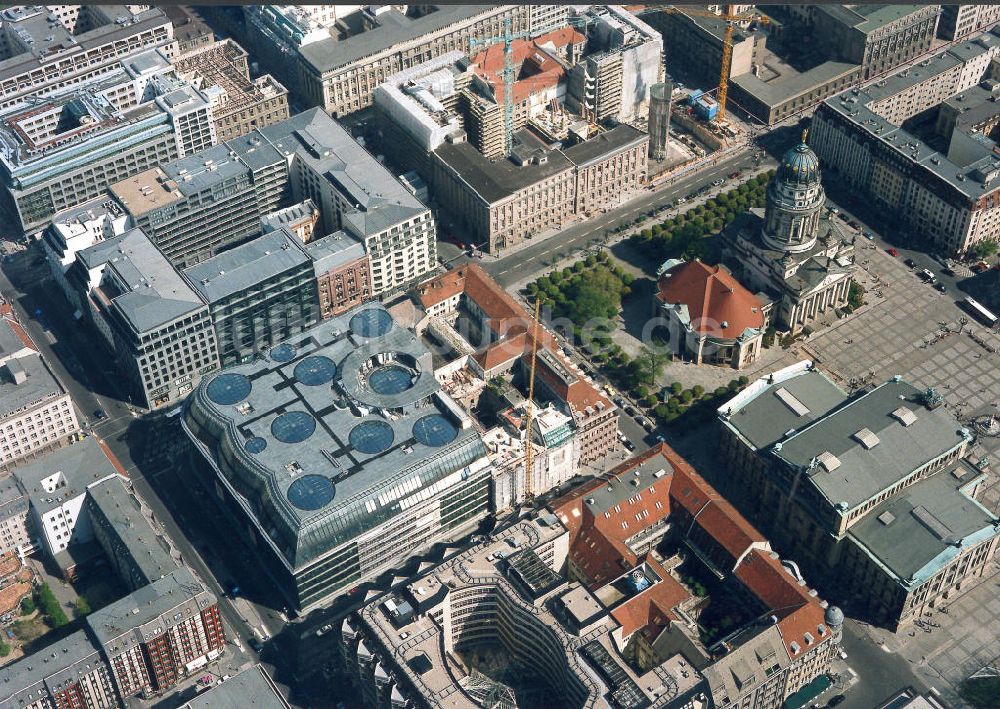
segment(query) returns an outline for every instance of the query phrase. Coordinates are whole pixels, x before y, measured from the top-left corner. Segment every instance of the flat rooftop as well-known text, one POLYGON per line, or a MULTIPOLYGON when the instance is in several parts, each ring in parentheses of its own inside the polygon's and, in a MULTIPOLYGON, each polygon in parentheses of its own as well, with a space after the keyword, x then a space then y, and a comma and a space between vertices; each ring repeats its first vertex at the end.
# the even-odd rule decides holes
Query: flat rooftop
POLYGON ((243 670, 208 690, 196 696, 182 705, 181 709, 287 709, 291 707, 281 695, 273 681, 261 664, 243 670))
POLYGON ((353 63, 407 42, 418 41, 427 35, 443 30, 495 10, 497 6, 467 5, 432 5, 436 11, 419 18, 409 18, 395 10, 390 10, 379 15, 376 19, 380 26, 341 40, 333 37, 299 47, 299 53, 306 64, 319 73, 334 71, 348 66, 353 63))
POLYGON ((647 134, 627 124, 623 123, 609 130, 602 132, 590 139, 563 150, 564 155, 574 164, 578 166, 585 166, 591 162, 597 161, 611 154, 647 142, 649 138, 647 134))
POLYGON ((952 467, 952 472, 941 471, 911 486, 872 509, 862 520, 850 528, 850 538, 888 570, 904 587, 916 585, 930 578, 945 564, 966 549, 1000 534, 1000 519, 960 489, 982 475, 964 471, 963 466, 952 467))
POLYGON ((267 492, 266 503, 296 537, 285 552, 291 565, 298 566, 390 516, 398 496, 447 476, 485 456, 485 448, 468 415, 441 390, 431 367, 431 355, 411 332, 399 326, 379 303, 362 305, 312 328, 271 349, 269 355, 203 379, 194 395, 195 405, 217 419, 234 442, 236 458, 267 492))
POLYGON ((191 286, 206 302, 212 305, 238 294, 259 288, 261 283, 311 263, 302 242, 285 228, 266 233, 250 241, 223 252, 186 269, 183 273, 191 286))
POLYGON ((546 151, 547 161, 543 164, 529 164, 521 167, 506 159, 490 160, 485 157, 469 143, 443 144, 434 153, 447 165, 485 201, 490 204, 503 200, 521 190, 559 173, 570 170, 574 164, 560 151, 546 151))
POLYGON ((13 473, 21 483, 36 510, 42 515, 58 507, 68 500, 86 493, 88 486, 110 477, 118 475, 118 471, 94 436, 89 436, 80 441, 48 452, 44 455, 29 462, 23 463, 14 468, 13 473))
POLYGON ((45 364, 39 355, 29 355, 11 360, 7 365, 0 367, 0 418, 7 417, 49 397, 62 395, 64 390, 45 364), (14 381, 12 371, 18 371, 25 375, 25 380, 19 384, 14 381))
POLYGON ((327 236, 312 240, 304 247, 313 261, 315 274, 321 275, 346 264, 364 257, 366 252, 362 243, 344 231, 339 231, 327 236))
POLYGON ((892 380, 856 398, 825 417, 785 439, 775 455, 790 465, 804 470, 812 468, 808 478, 833 506, 845 501, 849 509, 861 504, 903 479, 927 463, 954 450, 966 440, 960 425, 943 406, 931 411, 922 404, 922 391, 905 382, 892 380), (909 423, 899 420, 903 416, 909 423))

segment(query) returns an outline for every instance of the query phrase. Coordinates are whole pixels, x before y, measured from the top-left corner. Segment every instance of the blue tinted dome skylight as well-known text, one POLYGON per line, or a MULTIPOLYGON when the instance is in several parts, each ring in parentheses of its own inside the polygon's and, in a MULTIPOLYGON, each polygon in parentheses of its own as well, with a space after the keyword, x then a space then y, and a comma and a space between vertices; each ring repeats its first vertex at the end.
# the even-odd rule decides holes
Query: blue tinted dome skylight
POLYGON ((219 405, 233 405, 243 400, 250 394, 252 387, 250 380, 244 375, 236 373, 223 373, 214 378, 207 386, 207 394, 210 400, 219 405))
POLYGON ((451 442, 457 437, 458 429, 447 418, 439 414, 432 414, 423 417, 416 421, 413 427, 413 435, 419 442, 432 447, 439 447, 451 442))
POLYGON ((293 346, 285 343, 272 347, 269 353, 270 358, 276 362, 283 363, 291 361, 296 356, 296 350, 293 346))
POLYGON ((391 316, 387 311, 376 308, 370 308, 354 315, 351 319, 349 325, 350 329, 356 334, 362 337, 370 338, 382 336, 388 332, 393 326, 393 321, 391 316))
POLYGON ((271 424, 271 433, 278 440, 285 443, 299 443, 308 439, 316 429, 316 421, 310 414, 300 411, 292 411, 279 415, 271 424))
POLYGON ((311 474, 302 477, 294 481, 287 490, 287 498, 297 508, 308 511, 321 509, 332 501, 335 495, 335 486, 329 479, 320 475, 311 474))
POLYGON ((359 452, 372 455, 384 452, 391 447, 394 439, 394 434, 390 425, 382 421, 368 420, 357 425, 350 431, 349 438, 351 446, 359 452))
POLYGON ((336 365, 327 357, 319 355, 304 358, 294 367, 294 376, 298 381, 307 386, 319 386, 331 382, 337 371, 336 365))
POLYGON ((245 442, 245 449, 252 454, 258 454, 264 451, 267 447, 267 443, 265 439, 260 437, 254 437, 245 442))
POLYGON ((379 368, 372 371, 368 378, 369 387, 375 392, 382 395, 395 395, 410 389, 413 385, 412 374, 401 365, 391 364, 379 368))

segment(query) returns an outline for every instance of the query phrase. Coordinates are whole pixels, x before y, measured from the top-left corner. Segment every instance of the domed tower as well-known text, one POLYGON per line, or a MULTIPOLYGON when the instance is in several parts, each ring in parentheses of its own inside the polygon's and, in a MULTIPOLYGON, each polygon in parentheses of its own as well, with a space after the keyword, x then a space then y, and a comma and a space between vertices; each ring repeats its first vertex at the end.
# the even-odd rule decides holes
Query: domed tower
POLYGON ((842 611, 838 606, 831 605, 826 608, 824 617, 825 623, 830 629, 836 642, 840 643, 841 632, 845 617, 842 611))
POLYGON ((821 214, 825 201, 825 193, 821 183, 818 157, 804 141, 807 135, 803 134, 803 141, 785 153, 767 191, 763 237, 768 246, 788 252, 801 252, 810 249, 816 242, 821 214))

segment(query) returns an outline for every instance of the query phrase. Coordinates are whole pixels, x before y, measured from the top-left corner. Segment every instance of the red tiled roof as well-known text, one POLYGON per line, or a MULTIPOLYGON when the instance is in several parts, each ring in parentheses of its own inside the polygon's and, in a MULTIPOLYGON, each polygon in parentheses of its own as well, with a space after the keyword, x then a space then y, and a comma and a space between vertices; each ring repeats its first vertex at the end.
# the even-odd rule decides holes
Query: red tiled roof
POLYGON ((488 371, 511 360, 523 356, 530 340, 526 332, 493 344, 472 356, 484 370, 488 371))
POLYGON ((745 520, 727 501, 714 500, 696 517, 695 522, 703 529, 723 548, 727 551, 732 558, 732 562, 734 566, 741 556, 748 551, 753 544, 766 544, 765 538, 745 520))
POLYGON ((637 594, 614 609, 610 615, 622 626, 623 639, 627 639, 635 632, 651 625, 660 628, 677 619, 672 609, 689 598, 689 592, 654 559, 650 558, 645 562, 661 576, 661 581, 637 594))
POLYGON ((662 302, 670 304, 683 304, 687 306, 692 328, 695 332, 730 339, 738 338, 747 328, 758 329, 763 327, 764 317, 760 300, 740 284, 730 273, 720 266, 709 266, 699 261, 690 261, 673 267, 660 277, 658 284, 659 290, 657 297, 662 302))
POLYGON ((3 320, 15 335, 22 343, 26 347, 38 351, 38 349, 24 328, 15 320, 11 314, 3 316, 3 320))
MULTIPOLYGON (((546 89, 555 87, 566 78, 566 70, 558 61, 540 48, 541 44, 551 40, 558 48, 568 44, 568 37, 560 30, 539 37, 532 41, 524 40, 514 40, 511 44, 511 53, 514 64, 519 67, 518 76, 523 77, 515 79, 513 90, 514 103, 521 103, 534 94, 546 89)), ((505 63, 504 48, 503 44, 496 44, 472 57, 475 72, 491 85, 498 97, 504 88, 503 74, 505 63)), ((586 41, 583 36, 571 29, 569 30, 580 37, 580 41, 586 41)))
POLYGON ((536 44, 544 44, 551 42, 555 47, 560 48, 573 44, 578 44, 586 42, 586 37, 575 29, 571 27, 566 27, 549 32, 539 37, 534 40, 536 44))
POLYGON ((791 642, 797 642, 801 652, 809 648, 804 634, 811 633, 813 644, 821 642, 824 638, 819 635, 819 627, 824 626, 824 611, 817 598, 810 595, 808 586, 799 584, 797 580, 783 568, 779 560, 764 552, 754 551, 745 557, 736 570, 736 576, 778 619, 778 628, 789 654, 792 655, 791 642))
POLYGON ((463 271, 459 269, 454 269, 423 284, 418 288, 421 304, 425 309, 429 308, 454 296, 463 292, 465 287, 465 279, 463 271))

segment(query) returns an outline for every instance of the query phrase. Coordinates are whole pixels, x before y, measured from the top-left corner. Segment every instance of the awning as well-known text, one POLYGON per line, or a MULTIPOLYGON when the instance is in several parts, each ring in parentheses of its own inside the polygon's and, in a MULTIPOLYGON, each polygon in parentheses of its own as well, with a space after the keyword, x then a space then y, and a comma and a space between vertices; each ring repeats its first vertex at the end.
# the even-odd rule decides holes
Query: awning
POLYGON ((817 677, 802 687, 786 699, 783 705, 783 709, 801 709, 831 686, 832 682, 826 674, 817 677))

